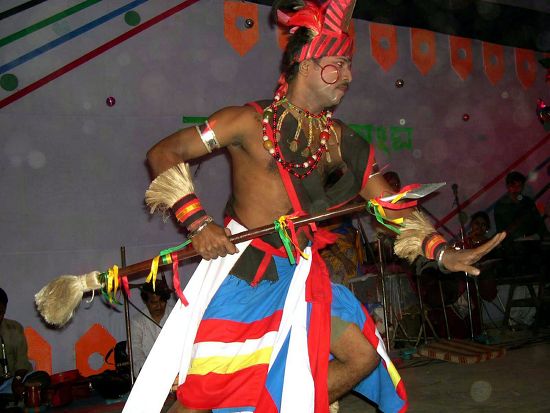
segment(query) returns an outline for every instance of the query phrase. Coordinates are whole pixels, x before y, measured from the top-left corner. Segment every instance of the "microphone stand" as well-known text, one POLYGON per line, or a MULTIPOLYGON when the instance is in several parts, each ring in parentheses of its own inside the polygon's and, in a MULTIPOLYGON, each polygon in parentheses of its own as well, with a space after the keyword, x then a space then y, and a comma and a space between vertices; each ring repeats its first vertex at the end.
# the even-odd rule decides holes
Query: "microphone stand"
MULTIPOLYGON (((460 232, 461 248, 465 250, 465 232, 464 225, 461 218, 462 211, 458 196, 458 186, 455 182, 452 186, 454 197, 454 202, 456 206, 457 210, 457 215, 459 220, 460 228, 460 232)), ((471 298, 469 284, 469 275, 466 271, 465 274, 466 290, 467 296, 468 308, 468 312, 470 328, 471 339, 473 342, 474 338, 473 322, 472 309, 471 298)), ((476 283, 476 290, 477 288, 477 281, 476 283)))

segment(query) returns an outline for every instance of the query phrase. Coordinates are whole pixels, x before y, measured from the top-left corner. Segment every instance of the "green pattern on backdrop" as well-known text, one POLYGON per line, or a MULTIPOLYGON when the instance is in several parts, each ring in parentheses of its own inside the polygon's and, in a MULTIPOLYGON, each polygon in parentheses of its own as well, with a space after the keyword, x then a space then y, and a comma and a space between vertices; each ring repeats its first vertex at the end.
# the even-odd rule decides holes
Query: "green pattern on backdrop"
POLYGON ((347 125, 368 142, 375 146, 376 150, 389 154, 393 152, 398 152, 404 150, 413 151, 413 130, 411 127, 397 126, 385 126, 369 124, 352 124, 347 125))
MULTIPOLYGON (((411 127, 397 126, 387 126, 368 124, 349 124, 348 126, 352 129, 368 142, 374 145, 377 150, 389 154, 393 152, 397 152, 405 150, 413 151, 413 130, 411 127)), ((191 117, 183 116, 181 121, 185 124, 196 124, 205 122, 208 117, 191 117)))

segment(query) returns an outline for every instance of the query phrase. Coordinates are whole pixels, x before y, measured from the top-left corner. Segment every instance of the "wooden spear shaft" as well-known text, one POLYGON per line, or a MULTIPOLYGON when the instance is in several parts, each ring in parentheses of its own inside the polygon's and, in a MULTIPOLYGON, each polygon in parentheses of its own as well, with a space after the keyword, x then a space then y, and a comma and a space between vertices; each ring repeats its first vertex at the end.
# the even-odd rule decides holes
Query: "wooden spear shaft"
MULTIPOLYGON (((354 213, 365 211, 367 205, 363 204, 354 204, 337 209, 332 211, 328 211, 310 216, 305 216, 292 219, 295 226, 301 226, 316 222, 338 217, 354 213)), ((260 227, 237 234, 232 235, 228 238, 232 243, 237 244, 275 232, 275 224, 260 227)), ((144 273, 150 271, 153 259, 149 259, 141 262, 130 265, 119 270, 119 276, 125 276, 130 280, 140 277, 144 273)), ((191 247, 175 252, 179 260, 195 257, 199 254, 191 247)), ((173 264, 164 264, 159 261, 159 269, 173 264)))

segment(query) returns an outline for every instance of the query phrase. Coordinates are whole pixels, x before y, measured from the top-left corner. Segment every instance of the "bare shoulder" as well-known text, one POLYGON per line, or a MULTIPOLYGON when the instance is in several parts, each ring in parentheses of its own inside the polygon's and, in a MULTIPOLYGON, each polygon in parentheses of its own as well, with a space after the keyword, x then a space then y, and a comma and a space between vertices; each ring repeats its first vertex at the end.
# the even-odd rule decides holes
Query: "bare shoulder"
POLYGON ((257 131, 258 126, 261 126, 261 115, 253 108, 249 106, 228 106, 212 114, 208 119, 210 126, 215 132, 217 136, 224 136, 227 143, 237 143, 242 142, 243 138, 257 131))
POLYGON ((230 127, 233 124, 239 124, 246 126, 250 123, 256 122, 261 118, 259 113, 253 108, 249 106, 228 106, 214 113, 209 117, 209 121, 212 127, 215 128, 214 122, 220 123, 230 127))

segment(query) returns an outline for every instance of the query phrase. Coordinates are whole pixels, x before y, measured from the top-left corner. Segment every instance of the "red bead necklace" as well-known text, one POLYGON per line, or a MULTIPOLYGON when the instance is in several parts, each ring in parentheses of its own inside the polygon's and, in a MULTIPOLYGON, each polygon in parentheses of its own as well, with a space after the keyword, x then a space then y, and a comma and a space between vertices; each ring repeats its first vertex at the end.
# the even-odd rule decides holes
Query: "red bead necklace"
POLYGON ((299 108, 277 95, 276 95, 272 104, 264 110, 264 116, 262 120, 262 132, 263 146, 271 155, 285 170, 297 178, 302 179, 310 175, 317 167, 324 153, 328 151, 327 143, 330 138, 330 130, 333 124, 332 115, 332 111, 324 110, 318 115, 312 114, 305 110, 299 108), (302 112, 308 117, 319 118, 326 117, 326 123, 319 136, 320 147, 302 163, 284 161, 276 138, 274 137, 280 132, 277 128, 277 115, 276 108, 285 101, 294 108, 302 112), (269 124, 269 114, 271 111, 273 118, 272 123, 273 139, 269 138, 267 131, 269 124), (297 169, 306 169, 302 172, 298 172, 297 169))

